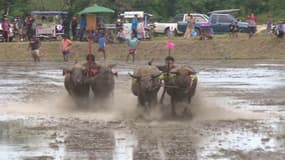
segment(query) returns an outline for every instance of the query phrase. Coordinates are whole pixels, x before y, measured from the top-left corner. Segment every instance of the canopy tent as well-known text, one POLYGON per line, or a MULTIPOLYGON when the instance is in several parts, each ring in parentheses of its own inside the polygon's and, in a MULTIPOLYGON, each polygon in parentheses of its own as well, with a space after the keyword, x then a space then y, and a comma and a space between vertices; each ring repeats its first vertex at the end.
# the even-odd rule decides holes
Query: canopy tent
MULTIPOLYGON (((96 24, 96 14, 109 13, 114 13, 115 11, 109 8, 108 8, 94 4, 94 5, 87 7, 78 13, 80 15, 86 15, 87 24, 86 29, 86 30, 90 32, 90 35, 92 32, 90 31, 94 31, 95 30, 97 25, 96 24)), ((90 54, 91 56, 93 48, 92 50, 93 39, 89 39, 89 56, 90 54)), ((88 61, 91 62, 90 55, 88 59, 88 61)))
POLYGON ((100 6, 96 4, 93 5, 84 9, 78 13, 79 15, 90 14, 105 13, 114 13, 115 11, 109 8, 108 8, 101 6, 100 6))

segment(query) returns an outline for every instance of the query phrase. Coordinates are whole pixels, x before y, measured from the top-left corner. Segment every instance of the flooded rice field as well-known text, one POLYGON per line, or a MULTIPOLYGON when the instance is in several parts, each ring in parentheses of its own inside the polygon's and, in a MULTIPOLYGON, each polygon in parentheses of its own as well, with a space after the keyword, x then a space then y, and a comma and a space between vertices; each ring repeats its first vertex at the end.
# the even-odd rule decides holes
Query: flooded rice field
POLYGON ((190 64, 198 71, 199 82, 196 94, 190 107, 193 114, 193 117, 172 117, 170 113, 169 99, 165 100, 165 105, 160 105, 149 115, 139 117, 141 111, 136 108, 137 102, 130 89, 131 79, 127 76, 136 66, 129 64, 119 63, 114 69, 119 75, 116 79, 116 86, 113 98, 108 102, 104 104, 90 100, 87 108, 75 104, 64 89, 62 72, 61 68, 70 64, 47 62, 36 64, 29 62, 0 62, 0 160, 75 160, 79 159, 96 160, 144 160, 149 159, 156 160, 243 160, 252 159, 265 160, 272 159, 281 160, 285 159, 285 67, 284 62, 276 61, 237 61, 194 61, 190 64))

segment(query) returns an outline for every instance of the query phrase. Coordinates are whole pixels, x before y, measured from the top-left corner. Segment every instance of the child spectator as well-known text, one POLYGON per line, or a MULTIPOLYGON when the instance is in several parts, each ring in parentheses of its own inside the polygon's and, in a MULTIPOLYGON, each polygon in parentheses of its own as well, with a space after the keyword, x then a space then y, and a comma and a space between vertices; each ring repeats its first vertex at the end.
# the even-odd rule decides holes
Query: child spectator
POLYGON ((134 64, 135 58, 135 56, 138 44, 139 44, 139 40, 135 37, 135 33, 133 32, 131 33, 131 37, 132 38, 128 39, 128 47, 129 47, 128 51, 127 60, 126 60, 128 63, 129 59, 130 54, 132 57, 132 61, 134 64))
POLYGON ((62 39, 63 38, 61 42, 61 49, 65 63, 66 62, 68 61, 68 56, 70 52, 70 48, 72 44, 72 42, 67 35, 62 35, 62 39))
POLYGON ((98 40, 98 51, 99 53, 102 52, 104 56, 104 60, 106 60, 106 55, 105 48, 106 42, 106 38, 104 33, 102 33, 98 40))

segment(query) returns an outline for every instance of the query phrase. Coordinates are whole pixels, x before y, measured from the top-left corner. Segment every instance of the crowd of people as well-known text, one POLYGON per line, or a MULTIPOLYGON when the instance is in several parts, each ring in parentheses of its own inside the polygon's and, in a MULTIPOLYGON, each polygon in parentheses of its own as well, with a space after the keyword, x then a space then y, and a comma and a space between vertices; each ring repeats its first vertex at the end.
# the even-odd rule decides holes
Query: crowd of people
MULTIPOLYGON (((2 27, 2 34, 5 42, 10 42, 9 36, 13 31, 16 41, 30 41, 28 50, 30 50, 35 62, 40 62, 40 54, 39 50, 41 45, 40 41, 36 37, 36 25, 35 18, 31 15, 24 18, 16 17, 13 22, 9 21, 7 16, 3 16, 2 27), (11 30, 12 26, 14 28, 11 30)), ((63 17, 61 22, 64 32, 63 37, 62 35, 61 49, 64 61, 68 61, 68 57, 72 43, 71 39, 74 41, 76 40, 83 41, 86 34, 87 22, 86 17, 83 15, 79 16, 81 17, 73 16, 70 22, 67 17, 63 17)), ((137 46, 139 45, 139 41, 137 28, 138 24, 138 17, 139 16, 135 15, 131 23, 131 30, 132 30, 130 38, 126 38, 123 32, 123 25, 122 21, 116 21, 117 34, 117 38, 119 42, 127 42, 128 52, 126 61, 128 62, 131 55, 133 64, 134 63, 137 50, 137 46)), ((98 18, 96 23, 98 28, 96 30, 88 31, 87 39, 98 43, 98 48, 97 52, 103 54, 104 60, 106 60, 106 51, 105 47, 108 42, 113 42, 112 36, 110 32, 105 29, 103 19, 98 18)), ((187 23, 187 27, 183 37, 188 40, 194 34, 195 30, 195 18, 189 13, 186 19, 187 23)), ((256 33, 256 29, 257 19, 253 12, 247 18, 249 32, 248 33, 250 39, 256 33)), ((232 21, 229 27, 230 34, 229 34, 231 38, 237 38, 240 31, 238 24, 238 21, 232 21)), ((200 30, 200 39, 205 38, 211 39, 213 38, 209 30, 200 30)), ((267 32, 272 33, 274 23, 272 17, 268 15, 267 28, 267 32)), ((41 21, 45 21, 45 17, 43 16, 41 21)))
POLYGON ((3 31, 2 32, 4 40, 4 42, 8 42, 12 41, 12 36, 16 38, 16 41, 20 41, 31 40, 32 38, 36 33, 36 25, 35 20, 32 16, 28 16, 23 19, 19 17, 17 17, 11 22, 5 14, 2 19, 2 27, 3 31))

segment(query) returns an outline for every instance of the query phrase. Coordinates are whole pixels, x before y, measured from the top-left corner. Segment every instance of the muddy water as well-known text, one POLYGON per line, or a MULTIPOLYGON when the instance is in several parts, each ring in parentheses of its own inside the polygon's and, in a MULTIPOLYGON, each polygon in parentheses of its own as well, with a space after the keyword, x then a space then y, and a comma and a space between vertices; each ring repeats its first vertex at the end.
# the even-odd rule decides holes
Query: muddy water
POLYGON ((198 71, 199 82, 198 91, 191 106, 194 116, 193 118, 174 118, 170 116, 169 105, 159 106, 152 114, 142 118, 138 117, 140 111, 136 109, 136 99, 130 92, 130 80, 127 75, 136 66, 121 63, 114 69, 119 72, 119 76, 116 80, 116 88, 113 100, 108 104, 92 104, 93 108, 86 110, 79 110, 68 96, 64 88, 61 68, 71 64, 45 62, 40 64, 36 64, 24 62, 0 63, 0 129, 0 159, 112 159, 116 160, 149 159, 202 159, 285 159, 285 118, 284 114, 285 104, 284 98, 285 80, 285 67, 282 62, 268 61, 269 62, 245 61, 222 62, 218 61, 199 61, 191 63, 198 71))

